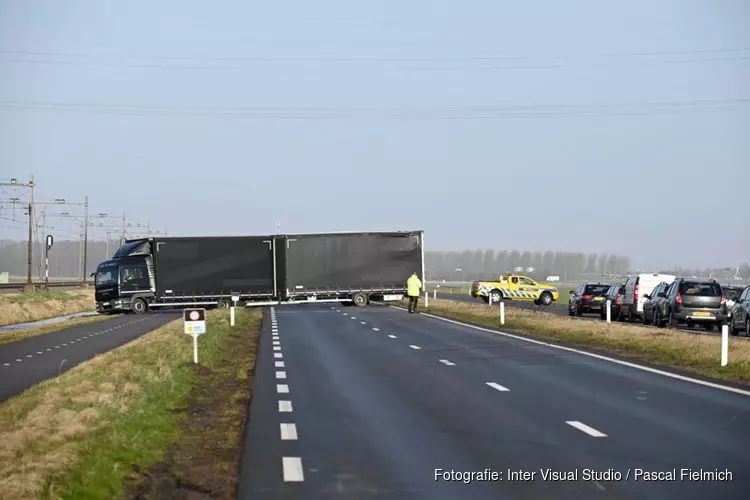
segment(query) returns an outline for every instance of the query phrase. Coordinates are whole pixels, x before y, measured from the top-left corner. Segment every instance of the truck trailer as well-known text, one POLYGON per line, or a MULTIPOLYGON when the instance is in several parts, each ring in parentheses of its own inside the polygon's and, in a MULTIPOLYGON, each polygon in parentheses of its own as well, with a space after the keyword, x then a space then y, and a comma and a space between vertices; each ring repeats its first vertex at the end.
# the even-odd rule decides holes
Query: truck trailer
POLYGON ((290 303, 341 302, 365 307, 371 300, 398 300, 404 296, 406 279, 415 271, 424 280, 424 258, 423 231, 392 232, 325 233, 263 236, 145 238, 128 240, 107 260, 99 264, 95 273, 96 310, 101 313, 130 312, 141 314, 155 308, 213 307, 228 308, 235 298, 240 306, 258 306, 290 303))

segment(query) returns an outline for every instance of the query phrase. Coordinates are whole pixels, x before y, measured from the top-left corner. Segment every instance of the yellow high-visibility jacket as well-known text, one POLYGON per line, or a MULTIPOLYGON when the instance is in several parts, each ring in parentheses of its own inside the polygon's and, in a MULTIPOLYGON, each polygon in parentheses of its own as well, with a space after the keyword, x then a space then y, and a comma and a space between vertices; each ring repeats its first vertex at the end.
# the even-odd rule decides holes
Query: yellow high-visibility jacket
POLYGON ((407 296, 419 296, 422 285, 421 281, 415 273, 407 280, 407 296))

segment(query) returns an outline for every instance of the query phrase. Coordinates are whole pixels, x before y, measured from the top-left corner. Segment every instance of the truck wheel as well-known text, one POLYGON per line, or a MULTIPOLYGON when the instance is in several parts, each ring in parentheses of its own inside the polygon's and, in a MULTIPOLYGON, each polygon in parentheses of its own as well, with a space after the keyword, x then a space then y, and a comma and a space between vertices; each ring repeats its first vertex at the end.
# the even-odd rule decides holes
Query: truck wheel
POLYGON ((353 304, 359 307, 363 307, 367 305, 368 303, 368 297, 363 293, 357 293, 352 296, 352 300, 353 304))
POLYGON ((133 313, 138 315, 146 313, 148 309, 147 303, 143 299, 137 298, 132 301, 131 305, 131 309, 133 313))
POLYGON ((491 299, 493 303, 498 303, 498 305, 501 300, 503 300, 503 295, 501 291, 499 290, 492 290, 490 294, 491 299))
POLYGON ((217 308, 222 309, 228 309, 230 306, 230 301, 227 299, 220 299, 217 304, 217 308))
POLYGON ((547 292, 543 292, 540 297, 541 304, 545 306, 549 306, 553 301, 552 295, 551 294, 547 292))

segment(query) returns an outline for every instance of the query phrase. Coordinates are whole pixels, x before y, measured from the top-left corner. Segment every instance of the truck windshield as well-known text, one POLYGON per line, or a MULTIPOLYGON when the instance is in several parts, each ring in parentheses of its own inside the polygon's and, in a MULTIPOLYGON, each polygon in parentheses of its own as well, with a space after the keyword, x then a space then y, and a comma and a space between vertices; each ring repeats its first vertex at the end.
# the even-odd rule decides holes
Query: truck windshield
POLYGON ((112 285, 117 283, 117 267, 98 268, 95 278, 95 286, 103 286, 112 285))

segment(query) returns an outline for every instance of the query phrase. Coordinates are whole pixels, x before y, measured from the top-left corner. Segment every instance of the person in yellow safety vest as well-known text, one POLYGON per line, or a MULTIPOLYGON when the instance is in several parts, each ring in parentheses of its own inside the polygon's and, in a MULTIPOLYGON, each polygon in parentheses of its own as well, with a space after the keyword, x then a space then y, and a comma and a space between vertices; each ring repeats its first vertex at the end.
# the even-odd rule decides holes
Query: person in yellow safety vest
POLYGON ((420 290, 422 286, 421 281, 415 272, 408 278, 407 283, 407 295, 409 298, 409 304, 408 308, 410 313, 418 313, 418 301, 420 294, 420 290))

